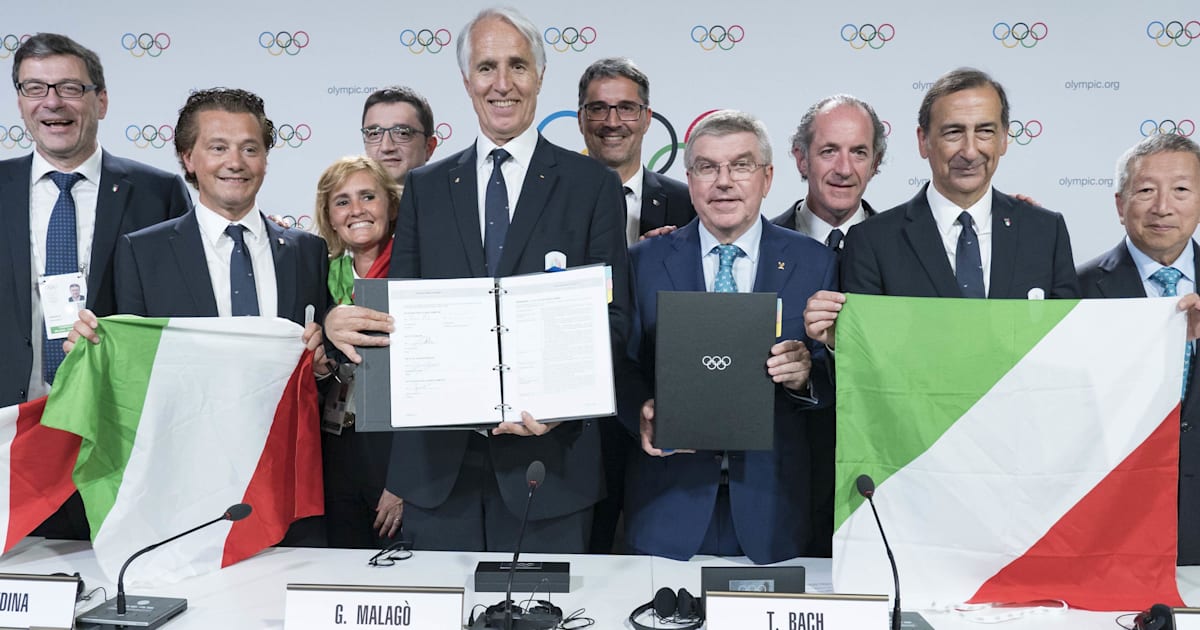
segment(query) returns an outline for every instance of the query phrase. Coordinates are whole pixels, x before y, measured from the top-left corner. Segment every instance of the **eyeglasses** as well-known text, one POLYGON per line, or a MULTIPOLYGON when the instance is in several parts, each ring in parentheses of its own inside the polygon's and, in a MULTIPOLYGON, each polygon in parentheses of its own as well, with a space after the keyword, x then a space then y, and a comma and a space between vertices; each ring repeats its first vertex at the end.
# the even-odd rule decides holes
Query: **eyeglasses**
POLYGON ((397 125, 389 128, 385 128, 378 126, 374 126, 363 128, 361 130, 364 142, 368 144, 376 144, 381 143, 385 132, 389 134, 393 142, 399 144, 406 144, 411 142, 416 135, 425 135, 425 132, 406 125, 397 125))
POLYGON ((734 181, 746 181, 759 169, 769 165, 756 163, 746 160, 737 160, 739 161, 718 164, 709 162, 697 162, 689 170, 698 180, 708 182, 715 181, 718 177, 722 167, 727 167, 729 171, 729 178, 734 181))
POLYGON ((584 104, 581 108, 587 120, 594 121, 602 121, 608 118, 610 110, 615 109, 620 120, 627 121, 635 121, 639 119, 643 110, 648 107, 644 104, 628 101, 623 101, 615 105, 611 105, 601 101, 597 101, 584 104))
POLYGON ((413 553, 410 549, 412 542, 407 540, 400 540, 390 545, 386 548, 376 553, 367 563, 371 566, 382 567, 393 566, 396 562, 406 560, 412 557, 413 553))
POLYGON ((63 81, 56 83, 48 83, 36 80, 26 80, 15 85, 21 95, 27 98, 43 98, 47 96, 50 89, 54 89, 59 97, 65 99, 80 99, 88 92, 97 90, 98 86, 94 84, 86 84, 76 81, 63 81))

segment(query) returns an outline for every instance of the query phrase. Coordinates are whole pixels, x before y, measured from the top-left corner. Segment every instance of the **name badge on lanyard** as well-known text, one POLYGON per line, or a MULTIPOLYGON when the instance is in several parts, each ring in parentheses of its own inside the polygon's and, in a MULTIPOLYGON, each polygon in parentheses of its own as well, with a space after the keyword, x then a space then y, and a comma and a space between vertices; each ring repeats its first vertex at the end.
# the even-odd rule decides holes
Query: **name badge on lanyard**
POLYGON ((39 289, 47 339, 65 339, 78 318, 79 311, 85 308, 87 293, 86 279, 82 271, 64 274, 45 275, 39 276, 39 289))

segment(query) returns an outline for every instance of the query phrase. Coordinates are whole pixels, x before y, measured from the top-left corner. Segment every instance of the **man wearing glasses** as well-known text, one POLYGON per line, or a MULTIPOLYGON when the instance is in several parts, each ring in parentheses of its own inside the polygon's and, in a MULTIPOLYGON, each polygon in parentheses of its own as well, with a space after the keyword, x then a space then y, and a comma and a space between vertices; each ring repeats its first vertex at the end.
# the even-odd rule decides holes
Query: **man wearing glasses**
POLYGON ((411 170, 425 164, 437 146, 432 110, 427 100, 409 87, 391 86, 376 91, 369 96, 364 105, 361 129, 365 154, 380 163, 399 185, 403 186, 405 175, 411 170))
POLYGON ((627 211, 626 241, 631 245, 644 235, 657 235, 664 226, 677 227, 684 225, 695 217, 686 184, 646 169, 642 165, 642 143, 652 121, 652 111, 649 105, 649 82, 647 77, 631 60, 624 58, 607 58, 596 61, 585 70, 579 82, 579 102, 578 123, 590 156, 616 171, 623 182, 627 211))
MULTIPOLYGON (((98 122, 105 117, 108 101, 102 64, 95 53, 62 34, 40 33, 28 39, 15 51, 12 75, 26 135, 36 145, 31 155, 0 162, 0 223, 6 227, 0 238, 0 293, 11 301, 0 309, 0 356, 6 357, 7 367, 0 371, 0 408, 46 395, 63 358, 62 339, 46 339, 41 287, 80 285, 88 308, 100 316, 114 314, 112 255, 118 236, 185 213, 192 203, 180 177, 103 151, 97 143, 98 122)), ((88 538, 88 527, 76 496, 35 534, 61 538, 88 538)), ((22 133, 19 127, 9 129, 9 136, 22 133)))
POLYGON ((743 112, 724 110, 708 116, 693 129, 685 151, 689 192, 699 218, 667 235, 642 241, 629 250, 636 283, 637 330, 632 331, 634 368, 623 375, 618 394, 621 421, 641 440, 642 452, 631 458, 625 517, 627 545, 635 552, 685 560, 695 555, 747 556, 756 563, 771 563, 803 555, 811 535, 809 446, 805 428, 807 411, 832 401, 832 384, 825 369, 824 348, 807 338, 801 314, 807 299, 819 290, 833 289, 836 277, 835 255, 819 242, 764 220, 759 209, 771 186, 773 171, 769 134, 762 122, 743 112), (772 292, 782 300, 781 334, 765 362, 765 372, 775 383, 775 449, 768 451, 664 451, 654 447, 655 354, 657 325, 656 295, 660 291, 772 292))

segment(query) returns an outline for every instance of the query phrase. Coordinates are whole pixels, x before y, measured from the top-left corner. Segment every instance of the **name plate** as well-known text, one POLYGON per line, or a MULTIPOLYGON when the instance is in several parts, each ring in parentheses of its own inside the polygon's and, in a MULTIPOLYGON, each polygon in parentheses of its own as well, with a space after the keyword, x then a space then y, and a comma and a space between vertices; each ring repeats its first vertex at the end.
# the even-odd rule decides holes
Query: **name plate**
POLYGON ((0 573, 0 627, 11 627, 15 628, 40 627, 69 629, 74 624, 76 596, 80 579, 75 576, 26 575, 0 573))
POLYGON ((1177 630, 1200 630, 1200 608, 1185 607, 1183 608, 1175 608, 1173 612, 1174 620, 1174 628, 1177 630))
POLYGON ((287 584, 284 625, 287 630, 349 630, 359 628, 399 627, 414 630, 443 630, 447 628, 460 628, 463 622, 464 588, 298 584, 287 584))
POLYGON ((882 595, 790 594, 708 591, 706 617, 708 630, 742 630, 749 627, 771 630, 860 630, 867 628, 888 628, 890 607, 888 597, 882 595))

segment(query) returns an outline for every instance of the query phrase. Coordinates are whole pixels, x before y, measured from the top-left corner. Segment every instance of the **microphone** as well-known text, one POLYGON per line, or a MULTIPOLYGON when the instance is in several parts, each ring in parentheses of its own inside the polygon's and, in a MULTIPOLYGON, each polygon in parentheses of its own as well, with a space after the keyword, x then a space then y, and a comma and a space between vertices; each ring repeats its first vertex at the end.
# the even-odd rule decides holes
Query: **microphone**
POLYGON ((866 499, 870 505, 884 544, 887 555, 890 563, 894 581, 895 597, 891 625, 891 630, 900 630, 901 624, 900 588, 897 566, 892 550, 888 542, 877 511, 873 501, 873 496, 875 492, 875 483, 869 475, 863 474, 856 479, 857 492, 866 499))
POLYGON ((124 582, 124 575, 129 565, 137 558, 163 545, 222 521, 240 521, 251 514, 253 508, 248 504, 240 503, 231 506, 219 517, 164 540, 141 549, 130 556, 121 567, 118 578, 116 598, 109 601, 80 616, 78 620, 83 622, 104 625, 156 627, 186 609, 186 600, 175 598, 139 598, 149 600, 150 604, 142 607, 147 610, 128 611, 124 582), (115 600, 115 616, 111 605, 115 600))
POLYGON ((545 478, 545 465, 539 460, 535 460, 528 467, 526 477, 529 492, 511 564, 507 581, 504 620, 504 630, 512 630, 513 621, 512 606, 512 586, 520 551, 532 501, 535 492, 545 478))

